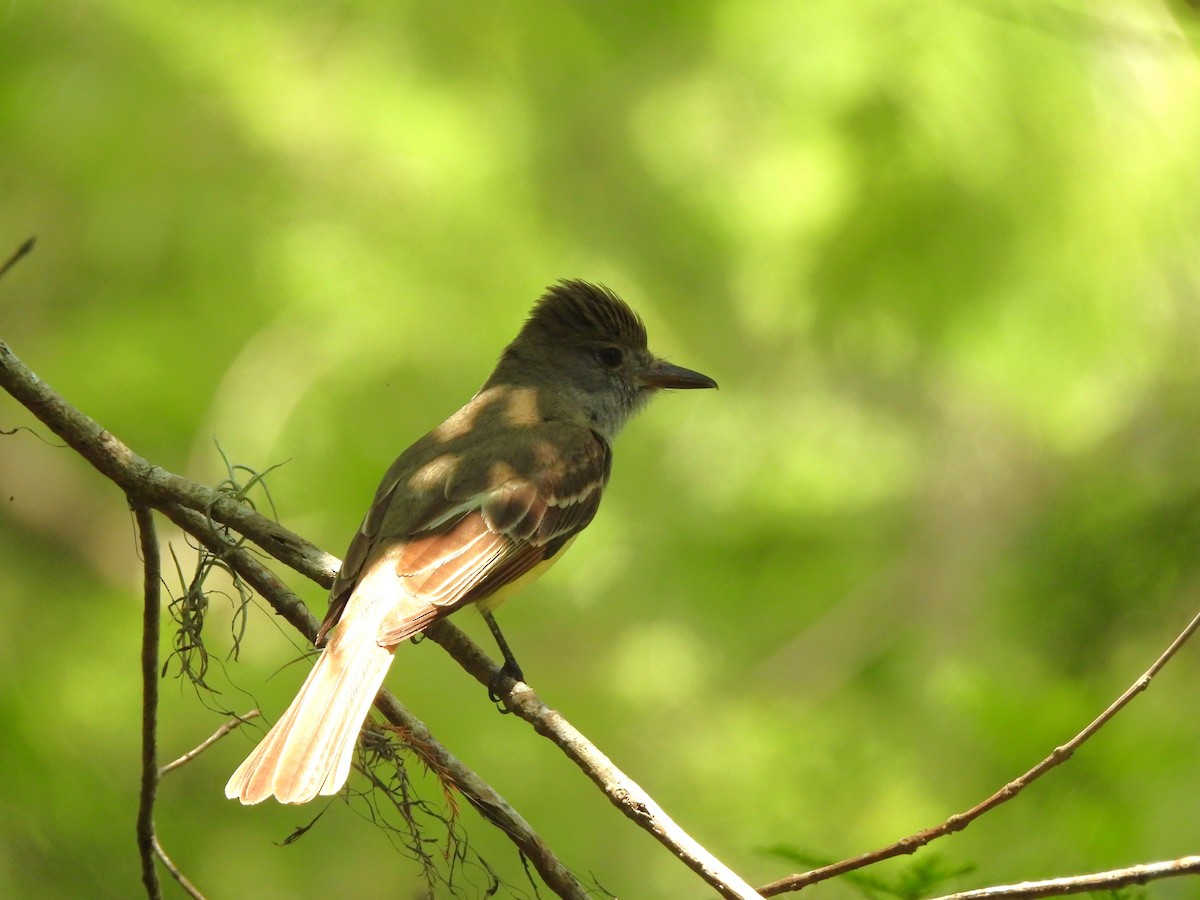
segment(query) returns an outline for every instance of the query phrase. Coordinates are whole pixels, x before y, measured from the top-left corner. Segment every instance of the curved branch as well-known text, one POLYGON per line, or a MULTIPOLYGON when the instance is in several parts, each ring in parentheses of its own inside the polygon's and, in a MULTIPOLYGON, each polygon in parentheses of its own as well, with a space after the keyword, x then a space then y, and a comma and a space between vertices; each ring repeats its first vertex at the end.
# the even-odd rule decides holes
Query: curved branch
MULTIPOLYGON (((339 564, 336 558, 254 511, 246 504, 153 465, 61 397, 24 365, 4 342, 0 340, 0 385, 111 481, 122 487, 135 505, 157 509, 223 559, 263 596, 281 616, 312 641, 318 623, 301 600, 258 560, 212 527, 212 521, 228 525, 298 572, 328 587, 339 564)), ((385 691, 376 702, 387 718, 409 730, 437 760, 440 770, 449 774, 468 801, 512 840, 552 889, 564 898, 584 898, 587 892, 523 818, 479 776, 454 757, 429 732, 426 726, 385 691)))
POLYGON ((913 834, 882 848, 804 873, 794 874, 759 888, 761 895, 769 897, 791 891, 894 857, 912 853, 936 839, 962 830, 986 812, 1012 799, 1043 774, 1070 758, 1079 747, 1098 731, 1149 685, 1154 677, 1200 627, 1200 614, 1197 614, 1144 673, 1140 676, 1097 717, 1067 742, 1057 747, 1036 765, 970 809, 952 816, 941 824, 913 834))
POLYGON ((1115 891, 1122 887, 1145 884, 1154 880, 1200 873, 1200 856, 1189 856, 1173 860, 1141 864, 1126 868, 1096 873, 964 891, 938 897, 933 900, 1012 900, 1019 898, 1037 898, 1103 891, 1115 891))

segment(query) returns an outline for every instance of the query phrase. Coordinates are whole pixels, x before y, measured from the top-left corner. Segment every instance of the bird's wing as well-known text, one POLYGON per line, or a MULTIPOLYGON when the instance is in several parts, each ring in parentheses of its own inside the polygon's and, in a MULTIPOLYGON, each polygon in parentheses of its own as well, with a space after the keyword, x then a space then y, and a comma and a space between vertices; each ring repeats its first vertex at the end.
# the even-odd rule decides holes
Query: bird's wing
POLYGON ((332 593, 331 608, 321 632, 321 638, 334 625, 359 582, 386 566, 396 577, 396 595, 380 628, 378 644, 390 647, 428 627, 434 621, 468 603, 484 599, 554 556, 595 514, 612 463, 608 443, 589 432, 583 440, 544 442, 536 464, 498 463, 476 478, 446 479, 441 503, 423 511, 424 522, 407 534, 387 535, 386 511, 376 511, 390 500, 399 483, 385 484, 353 544, 332 593))

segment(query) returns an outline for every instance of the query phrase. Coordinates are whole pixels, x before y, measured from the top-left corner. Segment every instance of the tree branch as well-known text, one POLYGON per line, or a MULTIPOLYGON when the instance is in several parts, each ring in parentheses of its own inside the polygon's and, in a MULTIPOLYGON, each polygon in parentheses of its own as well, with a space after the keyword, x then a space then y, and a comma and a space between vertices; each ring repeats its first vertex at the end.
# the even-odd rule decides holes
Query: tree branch
POLYGON ((143 695, 141 781, 136 831, 142 867, 142 878, 149 900, 161 900, 161 889, 155 865, 155 848, 154 805, 159 775, 156 744, 158 693, 158 645, 160 633, 160 587, 161 575, 157 536, 152 512, 134 498, 129 497, 136 521, 144 572, 143 626, 141 656, 142 691, 143 695))
MULTIPOLYGON (((214 520, 235 529, 292 568, 328 588, 339 564, 337 559, 240 502, 152 465, 55 392, 17 358, 5 343, 0 340, 0 385, 97 469, 142 504, 155 507, 225 561, 311 642, 319 625, 303 602, 258 560, 212 527, 214 520)), ((481 778, 455 758, 432 737, 425 725, 389 695, 383 698, 385 716, 417 736, 429 752, 436 754, 440 771, 448 772, 471 804, 509 836, 551 888, 562 897, 583 898, 587 892, 521 816, 481 778)))
POLYGON ((185 876, 166 853, 159 842, 156 835, 153 842, 155 854, 167 870, 175 879, 183 890, 194 900, 205 900, 203 895, 185 876))
POLYGON ((263 516, 228 492, 217 491, 156 466, 137 454, 94 420, 67 402, 16 357, 6 343, 0 340, 0 385, 103 475, 143 504, 162 510, 167 503, 174 503, 202 513, 250 538, 269 554, 295 570, 315 580, 331 578, 339 564, 337 559, 279 524, 263 516))
MULTIPOLYGON (((0 384, 99 471, 131 495, 156 508, 222 558, 311 642, 318 624, 304 604, 280 580, 251 555, 212 528, 209 519, 232 528, 293 569, 328 588, 339 564, 336 558, 229 495, 214 491, 148 462, 89 417, 73 407, 25 366, 4 342, 0 341, 0 384)), ((674 824, 643 790, 625 776, 559 714, 544 706, 530 690, 528 705, 514 698, 518 713, 562 748, 624 813, 674 851, 676 855, 726 897, 758 897, 753 890, 674 824)), ((436 752, 439 768, 452 774, 457 786, 483 815, 503 830, 532 862, 550 887, 564 896, 584 896, 584 891, 524 820, 489 786, 432 738, 424 724, 413 716, 386 690, 375 703, 389 720, 407 729, 436 752)), ((493 674, 497 668, 468 637, 448 621, 437 624, 438 642, 450 641, 464 657, 485 661, 493 674)))
POLYGON ((159 778, 189 762, 226 735, 242 724, 261 715, 261 710, 255 709, 243 715, 236 716, 225 723, 206 739, 198 745, 170 763, 161 766, 158 771, 159 778))
MULTIPOLYGON (((618 809, 650 834, 725 898, 757 898, 761 895, 678 826, 652 798, 558 712, 545 704, 528 684, 507 679, 510 689, 505 695, 503 684, 500 688, 505 705, 561 749, 603 792, 618 809)), ((469 673, 484 686, 491 687, 502 669, 461 631, 442 619, 425 631, 426 636, 440 645, 469 673)))
MULTIPOLYGON (((421 747, 421 752, 438 771, 446 772, 463 795, 485 818, 505 833, 532 863, 547 885, 563 898, 584 898, 587 892, 532 828, 509 803, 481 778, 446 749, 429 731, 426 725, 411 713, 385 688, 377 696, 375 705, 388 721, 407 730, 421 747)), ((219 532, 200 513, 169 503, 163 510, 164 514, 227 564, 295 628, 311 642, 315 637, 319 623, 300 599, 272 572, 250 553, 219 532)), ((328 588, 333 575, 314 578, 328 588)))
POLYGON ((1189 856, 1174 860, 1142 864, 1126 868, 1090 874, 964 891, 939 897, 933 900, 997 900, 1001 898, 1035 898, 1101 891, 1114 891, 1122 887, 1145 884, 1153 880, 1200 873, 1200 856, 1189 856))
POLYGON ((36 238, 31 236, 30 238, 26 239, 0 267, 0 277, 3 277, 12 267, 33 250, 36 242, 36 238))
POLYGON ((1098 716, 1068 742, 1056 748, 1038 764, 973 807, 948 819, 939 825, 913 834, 885 847, 833 864, 778 880, 759 889, 761 895, 768 897, 791 891, 897 856, 914 853, 919 848, 940 837, 963 830, 972 822, 988 811, 1012 799, 1046 772, 1069 759, 1077 749, 1117 714, 1138 694, 1147 688, 1153 678, 1200 627, 1200 614, 1197 614, 1145 672, 1137 679, 1098 716))

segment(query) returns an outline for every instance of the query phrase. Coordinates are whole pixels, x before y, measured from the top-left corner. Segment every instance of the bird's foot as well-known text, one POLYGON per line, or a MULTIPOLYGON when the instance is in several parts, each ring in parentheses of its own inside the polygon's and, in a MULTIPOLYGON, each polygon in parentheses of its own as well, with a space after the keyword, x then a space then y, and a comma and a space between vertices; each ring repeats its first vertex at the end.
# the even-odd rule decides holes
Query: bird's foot
POLYGON ((508 714, 512 711, 504 705, 504 697, 510 695, 513 684, 517 682, 524 682, 524 676, 520 666, 512 659, 508 659, 489 683, 488 695, 490 700, 497 705, 498 710, 503 714, 508 714), (506 681, 511 681, 502 695, 501 690, 506 681))

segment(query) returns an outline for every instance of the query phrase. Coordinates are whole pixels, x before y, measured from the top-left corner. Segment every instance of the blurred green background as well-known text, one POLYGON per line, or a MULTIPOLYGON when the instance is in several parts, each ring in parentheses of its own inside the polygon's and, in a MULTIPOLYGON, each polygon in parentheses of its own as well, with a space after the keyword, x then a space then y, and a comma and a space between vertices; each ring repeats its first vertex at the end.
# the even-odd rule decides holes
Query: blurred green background
MULTIPOLYGON (((340 555, 390 459, 473 393, 545 284, 570 275, 608 283, 644 315, 657 352, 713 375, 721 392, 662 397, 624 433, 603 511, 563 564, 500 617, 532 683, 707 847, 754 884, 791 872, 775 845, 833 859, 867 850, 968 807, 1063 743, 1143 671, 1200 606, 1200 72, 1195 11, 1150 0, 864 0, 508 3, 10 2, 0 8, 0 256, 34 233, 39 248, 0 282, 0 336, 52 386, 155 463, 211 484, 225 475, 214 437, 235 462, 266 469, 281 521, 340 555)), ((140 572, 124 497, 74 455, 23 432, 0 439, 0 896, 132 897, 141 891, 133 836, 138 772, 140 572)), ((1083 872, 1198 852, 1200 646, 1190 646, 1124 715, 1024 796, 936 847, 949 864, 978 868, 946 889, 1083 872)), ((704 885, 607 804, 578 771, 427 643, 402 650, 388 683, 446 744, 513 803, 573 869, 623 898, 706 896, 704 885)), ((322 808, 243 808, 222 798, 221 785, 262 731, 247 727, 164 781, 156 817, 163 844, 210 897, 420 896, 421 875, 354 806, 335 801, 304 840, 278 844, 322 808)), ((253 615, 240 659, 228 662, 231 603, 215 595, 206 635, 214 655, 213 698, 172 677, 163 682, 163 760, 194 746, 225 720, 219 707, 279 714, 304 674, 295 642, 264 612, 253 615)), ((504 880, 501 896, 533 896, 512 846, 465 810, 470 844, 504 880)), ((473 863, 454 881, 460 897, 478 896, 488 877, 473 863)), ((4 395, 0 428, 39 424, 4 395)), ((1154 885, 1152 897, 1196 897, 1195 882, 1154 885)), ((818 899, 855 895, 844 882, 805 891, 818 899)), ((320 612, 324 592, 288 578, 320 612)))

